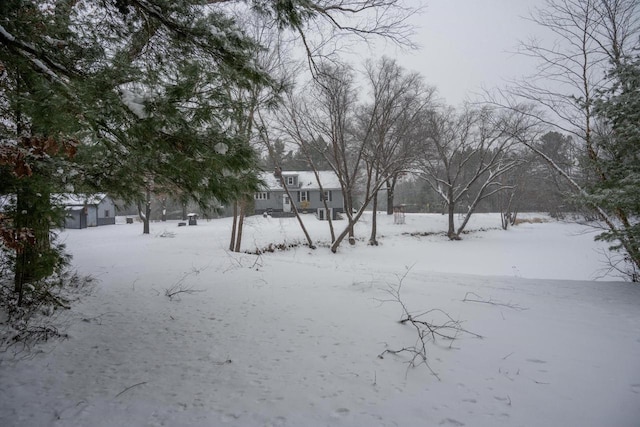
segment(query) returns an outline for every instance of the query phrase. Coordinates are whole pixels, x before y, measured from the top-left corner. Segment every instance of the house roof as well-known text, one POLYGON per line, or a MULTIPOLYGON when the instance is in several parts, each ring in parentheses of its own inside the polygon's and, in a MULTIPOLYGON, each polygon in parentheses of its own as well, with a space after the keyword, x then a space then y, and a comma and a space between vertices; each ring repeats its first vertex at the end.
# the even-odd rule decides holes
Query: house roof
MULTIPOLYGON (((296 190, 319 190, 318 182, 313 171, 282 171, 282 176, 297 176, 299 185, 294 188, 296 190)), ((320 181, 324 190, 337 190, 341 189, 339 180, 334 171, 318 171, 320 181)), ((265 172, 260 174, 259 178, 264 181, 268 190, 277 190, 282 189, 279 178, 276 178, 273 173, 265 172)))

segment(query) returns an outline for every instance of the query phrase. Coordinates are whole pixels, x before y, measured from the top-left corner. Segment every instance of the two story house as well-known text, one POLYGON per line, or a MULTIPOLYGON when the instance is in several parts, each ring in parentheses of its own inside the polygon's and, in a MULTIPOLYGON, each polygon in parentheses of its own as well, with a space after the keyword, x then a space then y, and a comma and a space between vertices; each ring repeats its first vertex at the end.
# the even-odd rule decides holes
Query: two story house
POLYGON ((323 192, 313 171, 282 171, 281 174, 293 200, 289 199, 283 187, 279 176, 273 173, 262 173, 260 177, 265 184, 264 189, 254 195, 256 215, 266 213, 276 216, 292 216, 292 203, 301 213, 314 213, 319 219, 324 220, 328 218, 337 219, 344 210, 344 200, 339 180, 333 171, 318 171, 323 192))

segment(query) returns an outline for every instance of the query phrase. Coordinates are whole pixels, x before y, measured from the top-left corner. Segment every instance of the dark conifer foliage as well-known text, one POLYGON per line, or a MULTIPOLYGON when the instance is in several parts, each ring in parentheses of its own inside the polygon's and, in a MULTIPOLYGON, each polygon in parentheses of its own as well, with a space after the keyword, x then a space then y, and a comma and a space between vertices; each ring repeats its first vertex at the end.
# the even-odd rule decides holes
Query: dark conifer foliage
POLYGON ((608 131, 600 134, 595 143, 599 154, 594 166, 600 172, 600 176, 588 190, 587 201, 602 207, 615 219, 618 226, 601 234, 599 238, 613 243, 613 249, 622 251, 626 258, 628 271, 627 275, 634 281, 640 281, 640 200, 640 56, 633 59, 624 60, 617 64, 610 74, 614 83, 596 103, 596 112, 605 122, 608 131))

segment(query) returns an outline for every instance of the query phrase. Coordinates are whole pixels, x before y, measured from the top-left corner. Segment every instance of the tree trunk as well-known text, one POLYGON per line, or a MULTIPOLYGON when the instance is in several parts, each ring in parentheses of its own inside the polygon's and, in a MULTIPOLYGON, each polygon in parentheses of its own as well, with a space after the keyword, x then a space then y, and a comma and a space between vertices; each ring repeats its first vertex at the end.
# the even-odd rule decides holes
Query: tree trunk
POLYGON ((245 207, 246 203, 243 199, 240 203, 239 215, 237 228, 236 239, 234 250, 236 252, 240 252, 242 239, 243 230, 243 226, 245 214, 245 207))
POLYGON ((287 195, 291 204, 291 206, 302 230, 308 243, 309 248, 316 249, 316 248, 301 218, 298 210, 296 206, 289 190, 287 186, 283 175, 280 173, 280 180, 281 184, 287 195))
POLYGON ((142 209, 141 202, 138 202, 138 206, 139 216, 143 223, 143 234, 150 234, 150 226, 151 204, 151 193, 150 189, 147 189, 146 193, 145 210, 143 214, 142 209))
POLYGON ((166 213, 166 204, 167 200, 166 197, 163 197, 162 200, 162 209, 161 220, 162 222, 166 222, 167 218, 166 213))
MULTIPOLYGON (((364 210, 362 209, 358 211, 355 217, 351 216, 349 218, 349 223, 347 227, 338 235, 336 239, 333 243, 330 248, 332 253, 336 253, 338 248, 344 239, 347 235, 352 236, 353 234, 353 228, 360 218, 364 210)), ((354 243, 355 245, 355 238, 354 243)))
POLYGON ((397 178, 395 176, 389 180, 387 180, 387 215, 393 215, 394 211, 394 197, 395 187, 397 182, 397 178))
POLYGON ((460 240, 460 236, 455 233, 455 203, 450 200, 447 204, 448 222, 448 230, 447 235, 450 240, 460 240))
POLYGON ((35 282, 51 275, 54 270, 55 263, 50 242, 51 209, 50 193, 33 188, 33 178, 23 178, 22 184, 16 192, 16 203, 15 230, 19 233, 30 233, 21 237, 16 250, 16 257, 14 275, 14 290, 18 295, 18 305, 22 304, 24 293, 24 285, 35 282))
POLYGON ((230 251, 235 251, 235 245, 238 215, 238 203, 236 199, 233 203, 233 218, 231 236, 229 248, 230 251))
POLYGON ((369 245, 378 246, 377 237, 377 214, 378 200, 378 196, 377 192, 373 195, 372 204, 372 218, 371 235, 369 241, 369 245))

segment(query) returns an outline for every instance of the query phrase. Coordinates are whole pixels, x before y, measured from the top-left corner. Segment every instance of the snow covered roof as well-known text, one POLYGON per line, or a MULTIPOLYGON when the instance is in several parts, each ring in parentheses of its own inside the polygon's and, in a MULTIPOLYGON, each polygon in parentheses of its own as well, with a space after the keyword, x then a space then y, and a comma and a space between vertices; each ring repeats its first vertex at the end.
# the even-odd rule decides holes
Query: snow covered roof
MULTIPOLYGON (((50 197, 51 202, 56 205, 60 205, 64 206, 66 210, 74 210, 74 208, 80 208, 86 205, 97 205, 103 201, 107 197, 107 193, 83 194, 63 193, 61 194, 52 194, 50 197)), ((16 194, 10 194, 8 195, 0 195, 0 210, 5 209, 16 202, 16 194)))
MULTIPOLYGON (((282 176, 297 176, 299 185, 297 186, 293 186, 292 189, 301 190, 319 190, 318 182, 313 171, 282 171, 282 176)), ((320 181, 324 190, 337 190, 341 189, 339 180, 334 171, 318 171, 320 181)), ((268 190, 277 190, 282 188, 279 179, 274 176, 273 172, 262 172, 259 177, 263 181, 264 181, 268 190)))
POLYGON ((68 207, 72 206, 97 205, 107 197, 107 194, 103 193, 87 194, 79 194, 66 193, 62 194, 58 194, 54 196, 57 203, 68 207))

